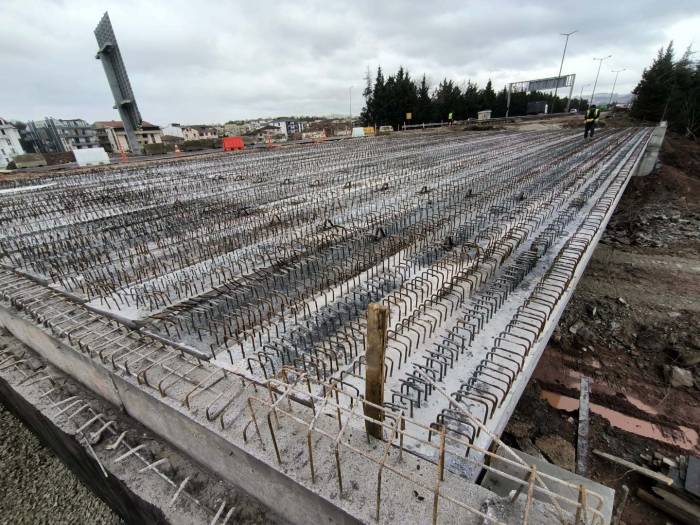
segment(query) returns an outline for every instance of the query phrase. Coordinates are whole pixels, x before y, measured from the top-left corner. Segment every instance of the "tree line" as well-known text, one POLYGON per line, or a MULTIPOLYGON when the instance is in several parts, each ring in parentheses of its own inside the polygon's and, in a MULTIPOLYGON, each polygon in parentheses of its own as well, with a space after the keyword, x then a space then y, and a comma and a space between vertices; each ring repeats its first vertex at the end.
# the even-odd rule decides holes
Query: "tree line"
MULTIPOLYGON (((507 87, 495 93, 491 80, 482 88, 472 81, 460 85, 445 78, 433 89, 424 74, 418 82, 414 81, 407 70, 401 66, 396 73, 385 78, 380 65, 373 81, 368 70, 364 92, 365 104, 359 117, 364 125, 391 125, 397 130, 405 123, 418 124, 447 121, 451 112, 454 120, 463 120, 469 118, 476 118, 479 110, 491 110, 493 118, 505 116, 507 104, 507 87), (411 121, 406 121, 406 113, 412 113, 411 121)), ((526 115, 528 102, 537 101, 546 101, 553 112, 564 111, 569 99, 540 92, 511 93, 510 115, 526 115)), ((570 105, 571 109, 583 110, 587 108, 587 101, 573 98, 570 105)))
POLYGON ((644 70, 641 80, 633 91, 636 96, 631 109, 631 115, 636 118, 655 122, 667 120, 671 129, 694 139, 700 135, 700 62, 693 59, 693 52, 689 47, 680 58, 676 59, 672 41, 666 48, 661 48, 650 66, 644 70))

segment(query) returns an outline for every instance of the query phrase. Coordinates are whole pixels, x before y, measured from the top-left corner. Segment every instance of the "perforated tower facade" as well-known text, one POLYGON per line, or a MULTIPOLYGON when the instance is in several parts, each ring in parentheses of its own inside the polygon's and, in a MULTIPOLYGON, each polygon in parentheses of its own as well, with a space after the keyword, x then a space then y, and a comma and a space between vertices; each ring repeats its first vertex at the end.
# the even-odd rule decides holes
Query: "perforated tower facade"
POLYGON ((115 102, 115 107, 119 112, 123 123, 130 149, 134 154, 143 154, 142 148, 137 139, 134 130, 141 128, 142 120, 130 83, 126 69, 118 46, 112 25, 107 12, 105 13, 94 31, 99 48, 96 57, 102 62, 115 102))

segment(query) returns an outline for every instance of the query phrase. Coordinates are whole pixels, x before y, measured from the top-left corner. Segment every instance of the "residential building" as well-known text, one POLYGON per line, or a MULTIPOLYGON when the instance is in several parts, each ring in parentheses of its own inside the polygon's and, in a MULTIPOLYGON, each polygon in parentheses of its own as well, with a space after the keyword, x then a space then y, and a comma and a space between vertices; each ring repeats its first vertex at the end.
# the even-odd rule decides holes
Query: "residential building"
POLYGON ((223 132, 225 136, 240 136, 250 132, 256 128, 249 123, 225 123, 223 132))
POLYGON ((304 123, 300 121, 282 120, 271 122, 271 125, 275 127, 282 133, 287 136, 295 134, 302 133, 304 129, 304 123))
POLYGON ((185 141, 188 141, 197 140, 200 138, 198 129, 191 127, 183 127, 182 130, 185 141))
POLYGON ((287 142, 287 135, 281 132, 277 126, 271 125, 266 125, 255 130, 248 132, 246 136, 254 137, 256 143, 271 142, 287 142))
MULTIPOLYGON (((101 121, 95 122, 95 126, 99 140, 99 145, 105 149, 109 153, 129 152, 130 150, 122 121, 113 120, 111 121, 101 121)), ((160 127, 143 120, 141 128, 135 130, 136 139, 142 147, 148 144, 154 144, 161 143, 163 134, 160 127)))
POLYGON ((20 133, 10 122, 0 117, 0 169, 5 168, 10 161, 16 156, 25 153, 20 142, 20 133))
POLYGON ((82 119, 57 119, 50 116, 42 120, 27 122, 28 137, 34 145, 36 151, 41 153, 58 152, 68 152, 74 149, 81 149, 99 147, 99 142, 95 128, 82 119))
POLYGON ((183 130, 179 123, 171 123, 171 125, 165 126, 161 129, 163 137, 176 137, 184 140, 184 135, 183 130))
POLYGON ((215 139, 219 137, 218 131, 216 127, 205 125, 191 125, 189 126, 183 126, 182 129, 185 141, 193 140, 206 139, 215 139))
POLYGON ((219 138, 219 131, 215 126, 199 125, 194 125, 184 126, 177 123, 173 123, 165 127, 162 130, 164 136, 181 138, 185 141, 190 141, 204 139, 219 138))

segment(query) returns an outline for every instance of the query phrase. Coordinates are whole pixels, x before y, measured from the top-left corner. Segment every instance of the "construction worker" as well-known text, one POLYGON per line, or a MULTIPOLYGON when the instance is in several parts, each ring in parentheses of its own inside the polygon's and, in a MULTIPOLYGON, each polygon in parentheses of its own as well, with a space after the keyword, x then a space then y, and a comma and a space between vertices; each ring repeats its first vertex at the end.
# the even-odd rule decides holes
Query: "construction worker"
POLYGON ((584 139, 588 138, 589 133, 592 139, 594 135, 595 126, 599 117, 600 113, 595 104, 592 104, 587 111, 585 115, 585 124, 584 139))
POLYGON ((453 112, 449 112, 448 117, 448 122, 449 126, 452 126, 453 124, 453 112))

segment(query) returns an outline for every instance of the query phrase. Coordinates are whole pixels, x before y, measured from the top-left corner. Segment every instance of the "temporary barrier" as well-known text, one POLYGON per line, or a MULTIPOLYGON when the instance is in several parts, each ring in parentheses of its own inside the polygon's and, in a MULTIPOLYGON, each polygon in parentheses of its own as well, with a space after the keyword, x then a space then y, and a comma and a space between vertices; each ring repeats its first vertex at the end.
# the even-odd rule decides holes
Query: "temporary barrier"
POLYGON ((16 155, 13 160, 15 164, 16 168, 21 169, 45 166, 47 165, 47 161, 42 154, 32 153, 26 154, 16 155))
POLYGON ((239 135, 235 137, 225 137, 223 140, 223 150, 226 151, 240 150, 244 149, 244 144, 242 139, 239 135))

